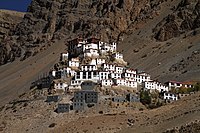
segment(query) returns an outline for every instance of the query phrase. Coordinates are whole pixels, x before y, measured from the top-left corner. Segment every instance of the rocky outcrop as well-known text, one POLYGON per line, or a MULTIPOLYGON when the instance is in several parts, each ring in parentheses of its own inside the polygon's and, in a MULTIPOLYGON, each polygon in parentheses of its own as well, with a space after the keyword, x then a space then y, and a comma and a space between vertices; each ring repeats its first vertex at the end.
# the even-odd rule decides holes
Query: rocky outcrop
POLYGON ((10 31, 13 31, 18 23, 22 21, 24 14, 24 13, 12 11, 6 10, 0 10, 0 43, 1 41, 3 37, 3 36, 8 35, 10 31))
POLYGON ((4 45, 0 45, 0 59, 1 63, 5 63, 14 61, 15 59, 16 58, 21 56, 21 52, 22 52, 19 46, 15 43, 13 42, 16 42, 12 40, 15 38, 9 37, 5 37, 3 41, 0 43, 4 45))
POLYGON ((200 27, 200 1, 198 0, 182 0, 177 7, 177 9, 175 6, 173 14, 170 14, 159 23, 157 25, 153 30, 155 38, 160 41, 165 41, 174 37, 177 37, 181 35, 179 34, 182 34, 200 27))
POLYGON ((154 29, 154 30, 156 33, 155 38, 158 40, 164 41, 174 37, 176 37, 180 35, 179 27, 175 20, 175 16, 173 15, 169 15, 169 16, 158 24, 159 25, 161 25, 161 28, 157 29, 154 29))
POLYGON ((22 21, 24 14, 24 13, 12 11, 4 10, 0 10, 0 64, 9 62, 13 61, 16 57, 20 57, 21 55, 21 50, 18 45, 17 45, 12 41, 13 39, 16 40, 16 39, 7 36, 11 36, 14 31, 14 30, 18 23, 20 23, 22 21))
MULTIPOLYGON (((18 45, 19 49, 21 49, 21 54, 28 52, 30 56, 34 54, 36 50, 37 52, 43 47, 53 40, 74 37, 78 35, 81 35, 85 37, 92 36, 98 36, 101 40, 106 41, 115 40, 119 40, 122 33, 126 33, 126 31, 131 29, 134 30, 136 24, 149 19, 153 18, 158 10, 160 9, 159 6, 163 1, 163 0, 123 0, 97 0, 93 1, 79 0, 33 0, 31 4, 28 9, 28 13, 26 13, 22 21, 16 28, 12 33, 13 37, 18 39, 13 39, 13 43, 18 45)), ((2 55, 0 60, 0 64, 5 64, 10 56, 6 58, 2 55)), ((4 50, 7 44, 2 44, 4 50)), ((27 56, 21 55, 25 58, 27 56)), ((6 52, 10 54, 7 50, 6 52)))
POLYGON ((194 121, 190 123, 180 126, 182 127, 177 127, 173 129, 169 129, 163 133, 182 133, 191 132, 195 133, 200 131, 200 124, 199 120, 195 120, 197 121, 194 121))
POLYGON ((186 58, 183 59, 179 61, 179 62, 172 65, 169 70, 171 72, 179 71, 186 72, 187 71, 187 67, 191 65, 192 65, 193 62, 198 62, 200 57, 200 50, 197 50, 193 51, 191 55, 186 58))

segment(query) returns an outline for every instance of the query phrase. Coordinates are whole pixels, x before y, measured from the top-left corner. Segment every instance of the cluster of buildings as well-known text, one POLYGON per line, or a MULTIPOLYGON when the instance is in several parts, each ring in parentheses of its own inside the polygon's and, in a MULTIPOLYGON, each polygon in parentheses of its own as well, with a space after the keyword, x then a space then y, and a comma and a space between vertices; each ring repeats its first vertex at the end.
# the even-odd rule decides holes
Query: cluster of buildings
POLYGON ((112 102, 114 105, 115 103, 117 108, 120 104, 134 102, 140 102, 140 98, 136 95, 134 95, 129 93, 124 96, 110 96, 105 98, 104 96, 100 97, 98 92, 93 90, 82 90, 80 91, 76 91, 72 97, 66 101, 66 100, 63 96, 59 95, 51 95, 47 96, 47 98, 46 102, 50 103, 53 102, 57 102, 58 104, 55 111, 58 113, 61 113, 75 111, 84 111, 90 108, 97 108, 98 103, 101 101, 112 101, 112 102))
POLYGON ((194 88, 193 83, 189 82, 181 82, 173 81, 169 81, 165 83, 169 88, 171 90, 173 88, 179 88, 183 87, 188 88, 193 88, 193 86, 194 88))
MULTIPOLYGON (((181 82, 173 81, 169 81, 164 84, 167 86, 168 86, 170 92, 172 89, 189 88, 193 88, 194 86, 193 84, 195 83, 189 82, 181 82)), ((190 95, 191 94, 179 94, 167 92, 165 92, 164 95, 164 99, 170 101, 175 101, 179 99, 180 98, 190 95)))
POLYGON ((117 43, 108 43, 102 42, 96 38, 89 38, 87 39, 77 38, 68 42, 68 51, 61 54, 60 60, 64 63, 64 67, 62 67, 57 70, 52 70, 50 75, 54 78, 53 83, 53 87, 55 91, 74 92, 73 103, 67 104, 66 105, 62 104, 58 105, 61 110, 58 109, 58 112, 64 110, 69 110, 73 108, 75 110, 82 110, 90 104, 93 103, 97 103, 98 99, 98 94, 93 90, 95 86, 110 88, 111 87, 126 87, 131 88, 137 90, 139 86, 147 90, 152 91, 164 92, 164 100, 177 100, 178 96, 169 92, 174 86, 175 88, 182 87, 193 87, 189 84, 183 84, 179 82, 170 81, 165 84, 155 81, 151 79, 150 75, 144 72, 129 68, 123 58, 123 54, 117 51, 117 43))
POLYGON ((58 95, 51 95, 47 96, 47 98, 46 102, 58 102, 58 105, 56 109, 56 112, 60 113, 72 111, 72 110, 77 111, 82 111, 88 108, 95 106, 98 102, 98 92, 91 90, 81 90, 83 91, 78 91, 74 92, 74 96, 70 99, 67 100, 67 103, 62 96, 58 95))
POLYGON ((123 54, 117 52, 117 47, 116 43, 105 43, 100 41, 96 38, 90 38, 85 40, 78 38, 68 42, 68 52, 61 54, 61 61, 66 62, 67 66, 56 71, 52 71, 52 76, 57 78, 72 77, 71 81, 66 88, 66 83, 61 84, 65 87, 61 87, 61 89, 65 88, 64 91, 75 92, 73 91, 81 90, 81 84, 85 81, 91 81, 97 83, 102 86, 105 87, 120 86, 133 88, 137 89, 138 85, 142 85, 142 83, 151 81, 149 74, 132 69, 127 67, 126 63, 123 58, 123 54))

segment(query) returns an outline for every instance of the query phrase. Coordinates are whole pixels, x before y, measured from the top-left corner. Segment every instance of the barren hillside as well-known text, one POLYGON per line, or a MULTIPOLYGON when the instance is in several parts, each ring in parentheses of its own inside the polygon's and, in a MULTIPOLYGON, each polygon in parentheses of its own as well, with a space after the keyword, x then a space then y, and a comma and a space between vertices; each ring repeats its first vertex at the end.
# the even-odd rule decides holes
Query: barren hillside
MULTIPOLYGON (((125 58, 129 63, 129 64, 135 68, 142 69, 150 73, 154 78, 164 82, 168 80, 175 80, 186 81, 192 80, 197 81, 200 79, 199 75, 200 71, 200 47, 199 30, 198 28, 188 29, 181 28, 181 25, 177 25, 178 29, 176 30, 180 32, 177 36, 169 34, 174 32, 172 29, 166 28, 163 34, 167 39, 156 40, 159 38, 154 38, 155 27, 158 29, 165 26, 159 26, 158 22, 166 25, 171 26, 169 22, 165 22, 167 18, 171 16, 171 14, 179 14, 180 10, 183 12, 185 11, 188 12, 189 9, 192 9, 191 14, 198 18, 195 11, 198 5, 198 1, 189 1, 186 5, 182 5, 183 1, 172 1, 174 2, 164 3, 160 11, 160 15, 142 25, 138 29, 133 32, 129 32, 129 33, 120 44, 119 50, 120 50, 125 54, 125 58), (186 30, 183 32, 179 29, 186 30)), ((176 17, 174 21, 176 22, 181 18, 176 17)), ((184 21, 180 21, 185 25, 186 28, 188 23, 184 23, 184 21)), ((191 16, 186 13, 184 17, 191 16)), ((160 31, 157 35, 161 35, 160 31)))
POLYGON ((65 46, 63 41, 58 41, 60 42, 50 44, 48 45, 53 45, 44 51, 22 62, 18 60, 12 63, 7 64, 0 67, 0 100, 0 106, 1 106, 17 98, 17 97, 25 92, 29 92, 32 81, 33 82, 45 74, 48 74, 49 70, 54 66, 55 63, 59 62, 60 52, 64 51, 66 46, 65 46))
POLYGON ((195 126, 192 126, 188 127, 188 131, 199 132, 200 118, 200 105, 199 103, 200 97, 199 93, 194 95, 185 98, 179 101, 169 105, 167 105, 157 109, 141 111, 130 111, 129 110, 127 114, 122 114, 104 115, 89 117, 81 118, 80 117, 78 121, 74 121, 64 124, 59 125, 52 131, 59 132, 86 132, 84 131, 91 132, 104 132, 109 133, 113 132, 128 133, 132 132, 143 133, 147 132, 151 133, 155 133, 166 132, 169 130, 174 130, 178 132, 182 125, 182 130, 179 131, 185 133, 183 128, 187 126, 185 125, 192 125, 192 121, 194 125, 195 126), (196 123, 196 127, 195 125, 194 123, 196 123))
MULTIPOLYGON (((113 111, 103 114, 99 114, 98 111, 93 111, 82 113, 73 113, 75 112, 57 114, 54 110, 56 109, 56 103, 50 103, 45 102, 46 98, 41 94, 45 93, 39 92, 33 90, 28 93, 23 95, 18 99, 11 103, 6 105, 0 109, 0 131, 8 133, 19 132, 23 133, 28 132, 32 133, 39 132, 45 133, 47 132, 64 133, 68 132, 69 133, 75 132, 84 133, 86 132, 91 133, 93 132, 98 133, 114 133, 112 132, 127 133, 134 132, 139 133, 143 133, 147 132, 152 133, 158 133, 162 132, 171 133, 175 132, 178 133, 186 133, 189 131, 194 133, 198 133, 200 130, 199 128, 200 124, 200 93, 193 94, 178 101, 171 104, 166 105, 156 109, 139 111, 138 109, 132 110, 127 109, 123 111, 118 109, 118 111, 112 112, 113 111)), ((96 110, 103 110, 103 108, 100 108, 96 110)))
POLYGON ((13 34, 2 41, 2 48, 0 52, 1 57, 0 60, 0 64, 5 64, 16 59, 20 57, 23 59, 25 59, 41 51, 41 48, 47 43, 53 40, 61 39, 65 38, 69 39, 80 35, 84 37, 92 36, 96 36, 100 37, 102 41, 114 41, 121 40, 124 32, 126 34, 126 30, 131 28, 134 32, 134 28, 139 24, 152 19, 159 14, 158 12, 160 11, 162 3, 166 2, 162 0, 142 0, 138 1, 128 0, 119 0, 113 1, 107 0, 103 1, 101 0, 93 1, 77 0, 73 1, 61 0, 33 0, 28 8, 28 12, 24 16, 23 21, 19 23, 12 33, 13 34))

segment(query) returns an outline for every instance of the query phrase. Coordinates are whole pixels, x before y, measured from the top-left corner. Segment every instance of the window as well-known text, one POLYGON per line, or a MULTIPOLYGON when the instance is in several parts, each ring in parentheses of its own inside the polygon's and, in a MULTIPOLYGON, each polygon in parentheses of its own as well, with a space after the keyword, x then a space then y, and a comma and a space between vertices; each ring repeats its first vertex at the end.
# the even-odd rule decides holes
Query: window
POLYGON ((91 79, 92 77, 90 73, 88 76, 88 79, 91 79))
POLYGON ((92 73, 94 74, 95 77, 97 74, 97 72, 92 73))
POLYGON ((77 77, 75 78, 80 79, 80 75, 77 74, 77 77))
POLYGON ((83 79, 86 79, 86 72, 83 72, 83 79))

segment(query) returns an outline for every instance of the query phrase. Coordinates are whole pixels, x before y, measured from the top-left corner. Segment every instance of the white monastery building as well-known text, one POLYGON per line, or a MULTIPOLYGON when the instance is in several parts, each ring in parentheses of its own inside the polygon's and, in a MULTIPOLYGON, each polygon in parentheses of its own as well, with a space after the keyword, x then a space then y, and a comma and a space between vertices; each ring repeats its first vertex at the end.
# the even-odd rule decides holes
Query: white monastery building
POLYGON ((94 58, 99 56, 98 50, 96 49, 86 49, 84 53, 84 57, 89 57, 94 58))
MULTIPOLYGON (((115 63, 112 60, 113 58, 117 60, 123 60, 123 54, 118 52, 117 51, 117 45, 115 42, 111 43, 102 42, 96 38, 92 37, 87 39, 77 38, 68 42, 68 53, 61 53, 61 61, 68 61, 68 67, 62 69, 57 71, 52 71, 52 74, 55 78, 58 71, 61 75, 66 74, 72 77, 71 83, 68 87, 68 91, 79 90, 81 89, 81 84, 85 81, 92 81, 98 83, 102 86, 122 86, 134 88, 137 88, 138 84, 143 85, 146 89, 162 91, 168 91, 168 88, 156 82, 151 82, 150 75, 144 72, 139 72, 135 69, 127 68, 127 66, 121 66, 121 64, 115 63)), ((62 85, 56 85, 55 87, 59 88, 62 85)))
POLYGON ((101 54, 104 55, 109 54, 107 53, 112 53, 116 52, 117 46, 116 42, 115 44, 114 42, 110 44, 102 42, 99 42, 99 49, 101 54))
POLYGON ((170 81, 165 83, 168 87, 169 85, 169 89, 176 88, 184 87, 187 88, 192 88, 193 86, 193 85, 185 82, 184 84, 184 82, 170 81))
POLYGON ((95 65, 82 65, 81 67, 81 71, 96 71, 97 70, 97 66, 95 65))
POLYGON ((67 52, 65 53, 61 53, 61 61, 65 61, 63 62, 68 61, 69 53, 67 52))
POLYGON ((136 80, 139 84, 143 84, 142 83, 147 81, 151 81, 150 76, 149 74, 142 72, 144 73, 140 73, 136 75, 136 80))
POLYGON ((175 94, 170 93, 166 92, 165 94, 164 92, 164 100, 169 100, 174 101, 178 100, 178 96, 175 94))
POLYGON ((71 85, 75 86, 76 85, 82 85, 80 84, 84 81, 76 80, 71 80, 71 85))
POLYGON ((115 72, 118 73, 123 73, 124 69, 124 67, 118 66, 115 67, 115 72))
POLYGON ((79 59, 75 58, 73 58, 68 62, 68 66, 72 68, 78 68, 80 64, 79 59))
POLYGON ((104 80, 99 80, 101 81, 101 85, 104 86, 112 86, 113 84, 113 80, 111 79, 102 79, 104 80))
POLYGON ((97 43, 85 43, 87 44, 83 44, 83 52, 84 52, 89 49, 93 49, 98 50, 99 48, 97 43))
POLYGON ((132 81, 128 81, 125 79, 115 79, 114 82, 116 85, 121 86, 129 87, 133 88, 137 88, 137 82, 132 81))
POLYGON ((92 65, 100 66, 106 62, 105 59, 98 58, 94 59, 94 57, 89 64, 92 65))
POLYGON ((123 54, 122 54, 118 52, 116 54, 115 52, 112 56, 113 58, 118 59, 123 59, 123 54))
POLYGON ((99 80, 99 72, 97 71, 78 71, 75 76, 75 80, 87 81, 91 81, 96 82, 99 80))
POLYGON ((109 79, 110 72, 106 71, 102 71, 100 72, 99 73, 99 80, 104 80, 105 78, 105 80, 109 79))
POLYGON ((66 82, 59 80, 54 80, 54 89, 57 90, 61 90, 66 91, 68 87, 68 84, 66 82))
POLYGON ((161 83, 154 81, 147 81, 149 82, 144 82, 143 84, 143 88, 147 89, 148 90, 156 90, 160 92, 164 92, 169 91, 169 90, 168 86, 162 85, 161 83))
POLYGON ((122 78, 122 74, 120 73, 111 73, 110 76, 111 74, 111 78, 116 79, 121 79, 122 78))
POLYGON ((132 74, 137 74, 137 71, 133 69, 132 69, 128 68, 130 69, 125 69, 125 73, 132 74))
POLYGON ((107 71, 111 71, 114 72, 115 70, 115 65, 111 64, 107 64, 106 63, 102 64, 103 66, 103 70, 107 71))

